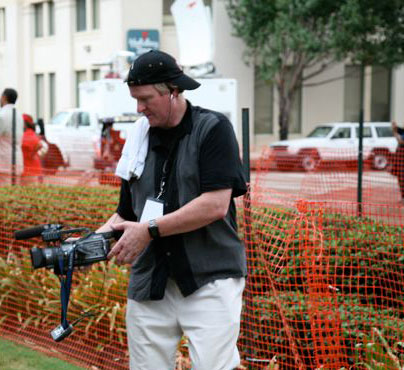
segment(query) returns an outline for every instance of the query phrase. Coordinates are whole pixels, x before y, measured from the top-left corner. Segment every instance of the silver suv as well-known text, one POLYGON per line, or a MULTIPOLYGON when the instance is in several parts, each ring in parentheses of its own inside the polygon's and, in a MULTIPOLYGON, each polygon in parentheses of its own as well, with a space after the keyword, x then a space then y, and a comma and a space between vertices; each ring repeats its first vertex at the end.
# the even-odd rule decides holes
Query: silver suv
MULTIPOLYGON (((318 126, 305 138, 279 141, 275 142, 270 145, 271 151, 276 164, 279 169, 290 169, 299 167, 307 171, 315 170, 322 162, 331 161, 357 161, 359 140, 358 137, 359 127, 358 123, 346 122, 340 122, 338 123, 326 123, 318 126)), ((369 161, 373 169, 379 170, 383 170, 387 168, 392 155, 395 151, 397 147, 397 142, 393 134, 390 122, 365 122, 363 133, 363 157, 365 161, 369 161)))

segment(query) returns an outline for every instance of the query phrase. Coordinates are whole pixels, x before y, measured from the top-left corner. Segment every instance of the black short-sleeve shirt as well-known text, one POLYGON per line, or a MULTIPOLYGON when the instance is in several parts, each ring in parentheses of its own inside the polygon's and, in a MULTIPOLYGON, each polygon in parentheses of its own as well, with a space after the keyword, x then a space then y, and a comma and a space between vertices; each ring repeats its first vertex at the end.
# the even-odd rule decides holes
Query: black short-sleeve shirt
MULTIPOLYGON (((235 153, 239 153, 238 143, 235 139, 235 135, 229 130, 233 130, 232 125, 224 115, 218 113, 219 122, 209 133, 206 137, 201 147, 199 164, 202 193, 222 189, 232 189, 232 196, 237 197, 245 193, 246 187, 244 176, 241 172, 240 159, 235 157, 235 153)), ((175 127, 176 132, 172 134, 173 138, 171 142, 167 138, 169 130, 155 129, 150 131, 150 143, 158 142, 166 149, 160 151, 161 155, 157 165, 162 167, 170 149, 173 141, 182 135, 190 124, 191 116, 190 105, 188 104, 186 113, 179 125, 175 127), (160 140, 162 136, 164 141, 160 140)), ((133 212, 131 205, 131 196, 129 182, 122 179, 120 197, 117 212, 123 218, 130 221, 136 221, 136 217, 133 212)), ((154 148, 158 150, 160 145, 156 144, 154 148)))
MULTIPOLYGON (((238 146, 231 123, 224 115, 215 112, 217 123, 209 130, 200 146, 198 157, 198 165, 200 184, 199 188, 202 193, 223 189, 232 189, 232 196, 236 197, 246 192, 246 187, 240 159, 238 146)), ((149 294, 150 299, 159 299, 163 297, 166 283, 169 275, 175 280, 184 296, 188 295, 195 291, 198 287, 193 275, 185 248, 183 238, 180 233, 152 241, 156 259, 151 281, 151 288, 149 294), (166 257, 171 254, 171 258, 166 257)), ((155 197, 160 191, 160 182, 164 165, 168 157, 175 158, 177 143, 186 135, 192 132, 192 110, 197 109, 204 113, 204 109, 197 107, 192 107, 187 101, 187 109, 184 116, 179 125, 172 129, 150 128, 149 133, 149 150, 155 151, 155 197)), ((165 191, 161 199, 164 200, 164 214, 170 213, 180 208, 176 172, 176 163, 175 159, 171 163, 165 191)), ((140 215, 135 215, 132 207, 131 182, 122 179, 120 197, 117 212, 123 219, 135 222, 140 215)), ((231 227, 235 230, 237 229, 234 200, 230 202, 229 210, 231 227)))

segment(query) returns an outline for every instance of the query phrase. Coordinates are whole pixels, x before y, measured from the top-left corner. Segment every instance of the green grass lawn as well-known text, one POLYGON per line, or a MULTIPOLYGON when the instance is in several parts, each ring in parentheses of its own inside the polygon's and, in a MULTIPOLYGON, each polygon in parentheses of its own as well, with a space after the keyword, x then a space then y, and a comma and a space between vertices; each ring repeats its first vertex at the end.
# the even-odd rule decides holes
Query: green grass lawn
POLYGON ((5 370, 77 370, 84 369, 39 352, 37 352, 22 345, 16 344, 8 340, 0 339, 0 369, 5 370))

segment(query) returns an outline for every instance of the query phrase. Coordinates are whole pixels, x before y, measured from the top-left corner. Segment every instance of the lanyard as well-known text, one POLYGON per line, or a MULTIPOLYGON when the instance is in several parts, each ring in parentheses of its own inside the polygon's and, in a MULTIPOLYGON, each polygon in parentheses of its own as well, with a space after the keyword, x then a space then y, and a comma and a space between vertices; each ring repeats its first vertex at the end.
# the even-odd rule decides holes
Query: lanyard
POLYGON ((165 161, 164 162, 162 170, 162 177, 161 177, 159 193, 156 198, 156 199, 160 200, 163 194, 164 194, 170 171, 171 171, 174 160, 174 157, 176 153, 178 146, 180 140, 178 139, 172 147, 165 161))

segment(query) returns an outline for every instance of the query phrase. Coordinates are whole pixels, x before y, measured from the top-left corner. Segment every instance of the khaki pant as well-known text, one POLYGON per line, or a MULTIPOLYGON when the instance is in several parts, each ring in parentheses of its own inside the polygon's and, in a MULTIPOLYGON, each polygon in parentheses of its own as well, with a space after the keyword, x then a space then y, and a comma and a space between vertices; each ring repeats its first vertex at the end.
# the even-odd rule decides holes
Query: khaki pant
POLYGON ((194 370, 228 370, 233 369, 239 365, 240 361, 238 350, 236 345, 240 326, 240 318, 242 303, 242 294, 245 283, 245 278, 235 279, 230 279, 217 280, 202 287, 188 297, 183 297, 174 281, 169 280, 166 289, 164 299, 159 301, 152 301, 138 302, 128 299, 126 318, 130 356, 130 370, 165 370, 174 369, 177 345, 183 333, 189 338, 189 352, 194 370))

